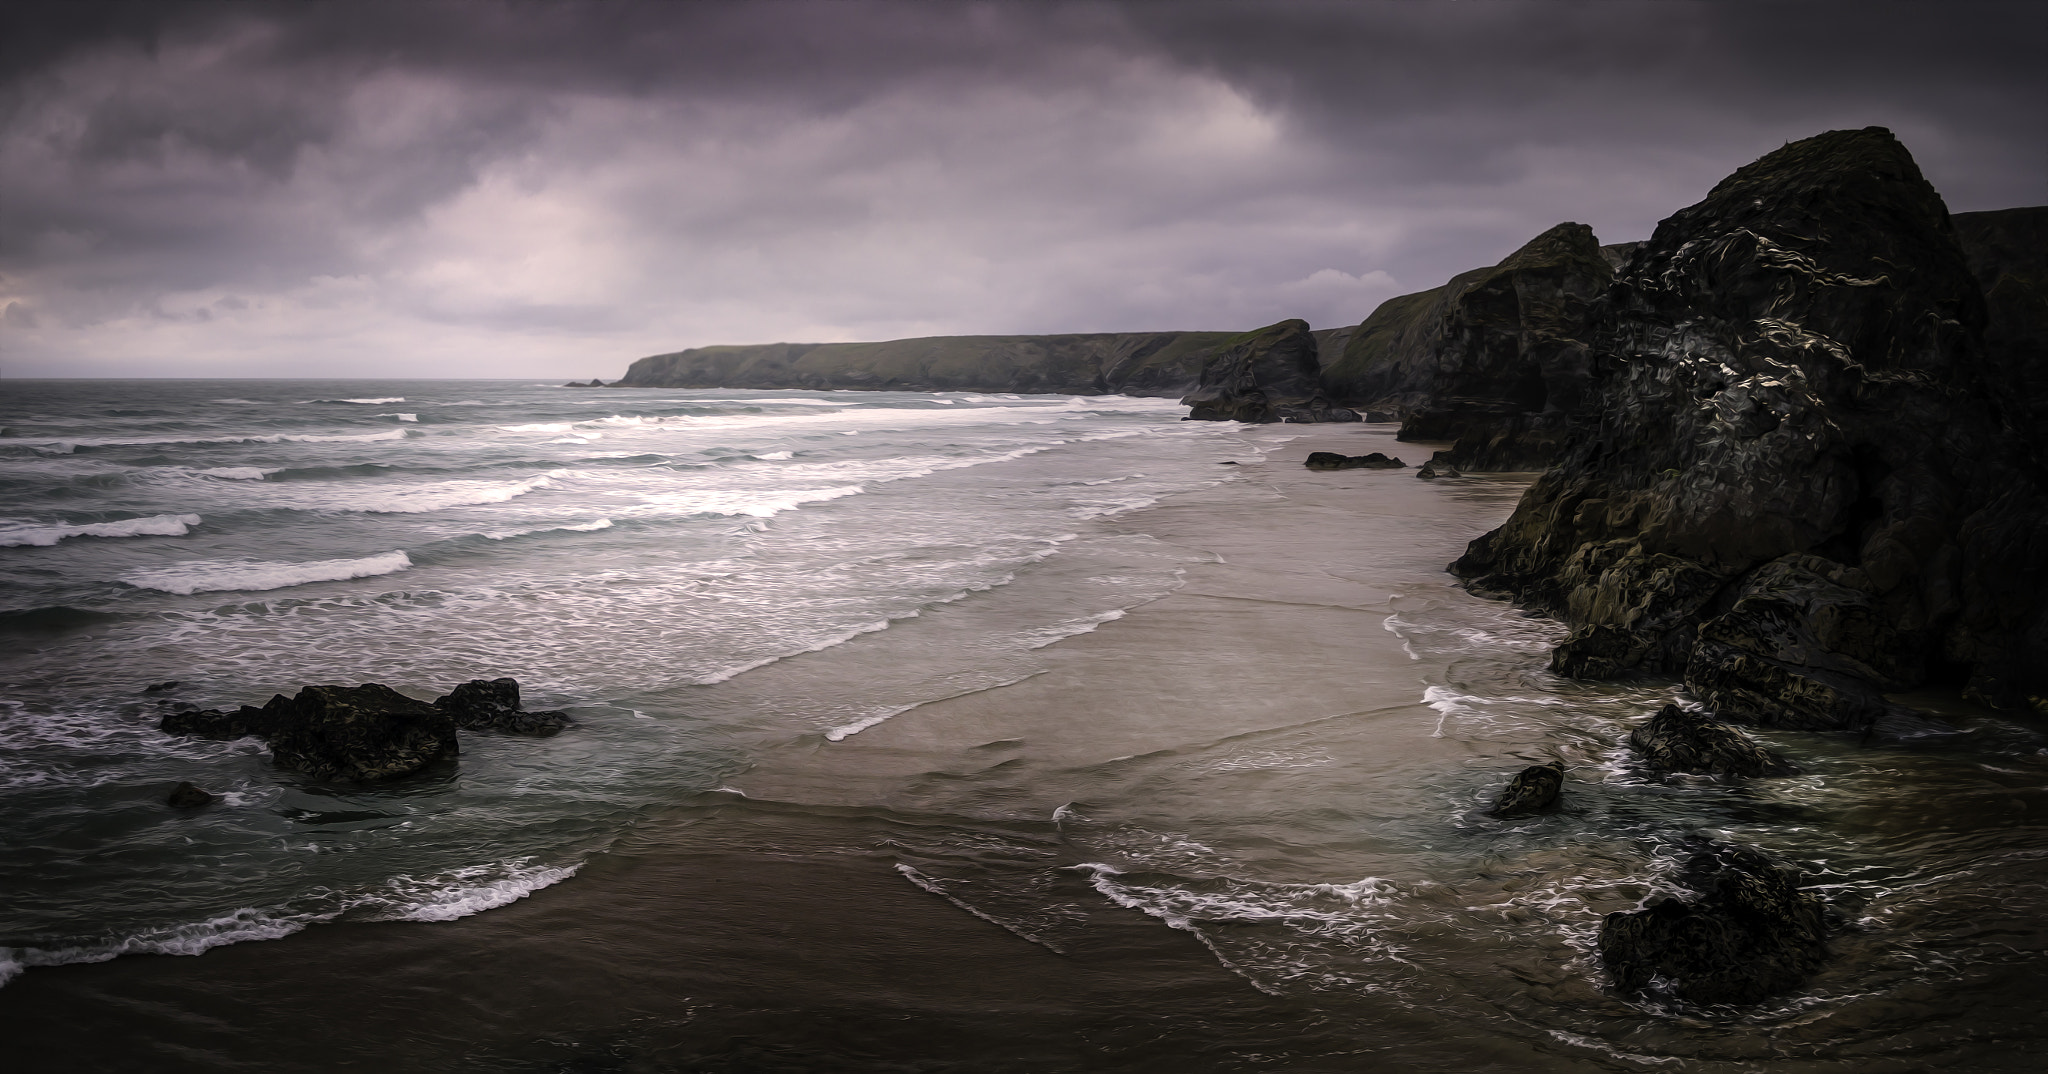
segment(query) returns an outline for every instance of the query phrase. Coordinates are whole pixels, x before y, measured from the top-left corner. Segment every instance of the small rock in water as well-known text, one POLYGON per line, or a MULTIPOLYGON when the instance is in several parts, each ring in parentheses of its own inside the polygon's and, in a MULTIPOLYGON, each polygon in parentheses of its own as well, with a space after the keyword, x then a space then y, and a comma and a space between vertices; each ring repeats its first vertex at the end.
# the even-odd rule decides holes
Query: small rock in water
POLYGON ((166 801, 169 806, 176 808, 195 808, 209 804, 217 800, 217 796, 189 782, 180 782, 169 794, 166 801))
POLYGON ((368 683, 357 686, 317 685, 304 687, 294 698, 275 697, 264 709, 273 722, 265 733, 277 764, 323 780, 371 781, 405 776, 458 753, 455 723, 445 712, 379 684, 368 683))
POLYGON ((1774 864, 1762 854, 1747 847, 1712 845, 1692 857, 1679 879, 1697 897, 1690 901, 1669 896, 1641 910, 1610 913, 1597 940, 1602 960, 1619 990, 1665 992, 1699 1004, 1751 1004, 1797 986, 1826 960, 1826 916, 1820 898, 1797 890, 1804 877, 1797 870, 1774 864))
POLYGON ((1492 808, 1487 811, 1489 816, 1506 819, 1528 816, 1552 808, 1559 798, 1563 779, 1563 765, 1559 761, 1547 764, 1527 767, 1515 776, 1501 792, 1492 808))
POLYGON ((1444 477, 1456 477, 1461 476, 1460 472, 1449 464, 1433 457, 1418 469, 1417 478, 1432 479, 1444 477))
POLYGON ((146 694, 160 694, 169 692, 179 687, 181 683, 177 681, 167 681, 146 686, 142 692, 146 694))
POLYGON ((488 730, 545 737, 558 733, 570 723, 568 714, 558 711, 529 712, 521 711, 517 681, 508 676, 492 680, 474 680, 458 685, 451 693, 435 700, 434 707, 450 715, 459 727, 468 730, 488 730))
POLYGON ((1376 452, 1361 456, 1345 456, 1336 452, 1318 451, 1309 454, 1303 464, 1311 470, 1339 470, 1363 468, 1372 469, 1384 469, 1405 468, 1405 463, 1398 458, 1391 458, 1381 453, 1376 452))
POLYGON ((1737 729, 1698 713, 1667 704, 1652 719, 1632 730, 1628 743, 1654 767, 1668 771, 1743 777, 1781 776, 1797 774, 1797 768, 1763 747, 1737 729))

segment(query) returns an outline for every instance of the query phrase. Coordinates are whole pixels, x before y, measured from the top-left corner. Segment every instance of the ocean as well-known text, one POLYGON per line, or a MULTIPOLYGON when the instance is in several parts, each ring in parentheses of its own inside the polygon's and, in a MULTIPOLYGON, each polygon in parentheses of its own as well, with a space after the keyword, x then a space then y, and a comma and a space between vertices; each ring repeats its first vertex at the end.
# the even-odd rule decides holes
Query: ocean
POLYGON ((1171 400, 943 393, 577 389, 519 381, 0 381, 0 1027, 21 1070, 1818 1070, 2029 1069, 2048 985, 2048 738, 2037 724, 1922 696, 1966 733, 1917 746, 1762 731, 1805 774, 1745 783, 1651 774, 1625 748, 1628 729, 1683 692, 1672 680, 1576 683, 1544 670, 1562 626, 1462 592, 1442 566, 1509 513, 1531 474, 1416 481, 1413 470, 1306 472, 1308 450, 1427 456, 1387 426, 1259 426, 1189 421, 1171 400), (1602 917, 1668 891, 1675 864, 1706 839, 1749 842, 1807 871, 1838 922, 1831 963, 1806 988, 1757 1009, 1706 1010, 1610 991, 1592 945, 1602 917), (465 680, 516 677, 529 709, 564 709, 575 723, 553 739, 463 732, 459 762, 385 785, 328 785, 276 769, 261 742, 182 739, 155 729, 172 708, 253 705, 308 684, 378 682, 427 701, 465 680), (1565 807, 1512 823, 1482 815, 1507 776, 1551 759, 1568 766, 1565 807), (222 796, 198 811, 164 804, 180 780, 222 796))

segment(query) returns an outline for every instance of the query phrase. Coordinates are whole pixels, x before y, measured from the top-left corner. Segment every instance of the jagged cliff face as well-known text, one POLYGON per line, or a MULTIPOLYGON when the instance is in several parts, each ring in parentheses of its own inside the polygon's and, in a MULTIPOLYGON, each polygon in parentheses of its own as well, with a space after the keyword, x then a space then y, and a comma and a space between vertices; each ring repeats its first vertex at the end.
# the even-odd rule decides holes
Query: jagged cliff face
POLYGON ((1542 469, 1557 457, 1570 414, 1582 406, 1588 378, 1583 338, 1589 304, 1607 289, 1625 248, 1603 249, 1588 226, 1567 222, 1547 230, 1495 266, 1462 273, 1440 288, 1388 300, 1349 336, 1343 355, 1324 371, 1325 392, 1342 404, 1403 415, 1402 439, 1459 440, 1448 461, 1465 470, 1542 469))
POLYGON ((2029 443, 2035 463, 2048 468, 2048 206, 1959 214, 1952 217, 1968 266, 1983 289, 1987 305, 1986 352, 2003 390, 1996 395, 2006 422, 2029 443))
POLYGON ((1598 678, 1635 668, 1683 672, 1690 688, 1726 717, 1797 727, 1866 727, 1890 710, 1882 694, 1930 680, 1955 681, 1983 700, 2010 706, 2047 695, 2048 619, 2043 613, 2048 532, 2040 475, 1999 416, 2000 367, 1983 348, 1984 302, 1941 200, 1888 131, 1831 132, 1786 147, 1735 173, 1699 203, 1665 220, 1588 314, 1589 421, 1575 430, 1561 463, 1531 487, 1506 525, 1476 541, 1453 568, 1474 590, 1512 597, 1563 616, 1576 627, 1552 663, 1562 673, 1598 678))
POLYGON ((1358 421, 1361 416, 1346 408, 1332 407, 1322 392, 1318 340, 1305 320, 1292 319, 1232 338, 1204 366, 1199 385, 1181 401, 1191 407, 1189 418, 1196 420, 1232 420, 1252 423, 1358 421))
POLYGON ((1015 336, 932 337, 872 343, 786 344, 705 347, 639 359, 613 387, 627 387, 943 391, 1178 396, 1198 386, 1205 365, 1235 336, 1226 332, 1164 332, 1015 336))

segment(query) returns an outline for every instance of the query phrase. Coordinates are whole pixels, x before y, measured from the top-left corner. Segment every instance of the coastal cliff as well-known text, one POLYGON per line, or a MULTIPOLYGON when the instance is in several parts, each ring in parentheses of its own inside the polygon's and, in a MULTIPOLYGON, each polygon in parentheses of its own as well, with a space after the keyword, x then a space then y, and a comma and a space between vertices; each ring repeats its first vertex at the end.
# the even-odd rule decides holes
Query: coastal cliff
POLYGON ((1456 444, 1441 461, 1463 470, 1530 470, 1546 468, 1559 454, 1570 415, 1582 407, 1588 380, 1584 330, 1590 304, 1608 289, 1616 268, 1634 244, 1601 247, 1588 226, 1566 221, 1544 232, 1495 265, 1462 273, 1437 288, 1387 300, 1350 334, 1342 351, 1324 370, 1323 387, 1331 398, 1347 406, 1401 415, 1403 440, 1454 440, 1456 444))
POLYGON ((939 391, 1180 396, 1199 387, 1204 367, 1238 336, 1230 332, 1155 332, 1016 336, 947 336, 864 343, 726 345, 701 347, 638 359, 612 387, 939 391))
MULTIPOLYGON (((1507 523, 1473 542, 1451 569, 1476 593, 1506 597, 1565 619, 1575 629, 1553 654, 1554 671, 1596 679, 1637 669, 1681 673, 1691 691, 1724 718, 1790 728, 1867 730, 1898 711, 1885 694, 1928 684, 1952 685, 1983 704, 2048 708, 2048 497, 2038 459, 2041 426, 2025 422, 2040 396, 2013 388, 2028 359, 1986 332, 1986 295, 1940 197, 1888 130, 1870 127, 1797 141, 1735 172, 1699 203, 1665 219, 1586 314, 1587 402, 1557 465, 1531 486, 1507 523)), ((2019 253, 1980 258, 1979 270, 2001 277, 2019 253)))

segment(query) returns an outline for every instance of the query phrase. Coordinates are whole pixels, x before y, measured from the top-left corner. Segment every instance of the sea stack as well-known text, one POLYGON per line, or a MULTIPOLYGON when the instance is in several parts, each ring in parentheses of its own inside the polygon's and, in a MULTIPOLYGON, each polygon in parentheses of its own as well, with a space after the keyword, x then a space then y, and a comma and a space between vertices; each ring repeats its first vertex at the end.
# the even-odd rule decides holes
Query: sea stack
POLYGON ((1476 540, 1452 567, 1473 592, 1510 598, 1566 619, 1575 629, 1552 657, 1556 671, 1589 679, 1639 670, 1676 673, 1723 718, 1805 728, 1866 728, 1890 707, 1884 693, 1939 682, 1991 706, 2048 708, 2048 482, 2030 454, 2021 404, 1998 373, 2008 365, 1987 351, 1985 302, 1942 200, 1890 132, 1874 127, 1796 141, 1735 172, 1700 202, 1664 220, 1588 316, 1591 419, 1574 430, 1561 462, 1532 485, 1506 524, 1476 540))

